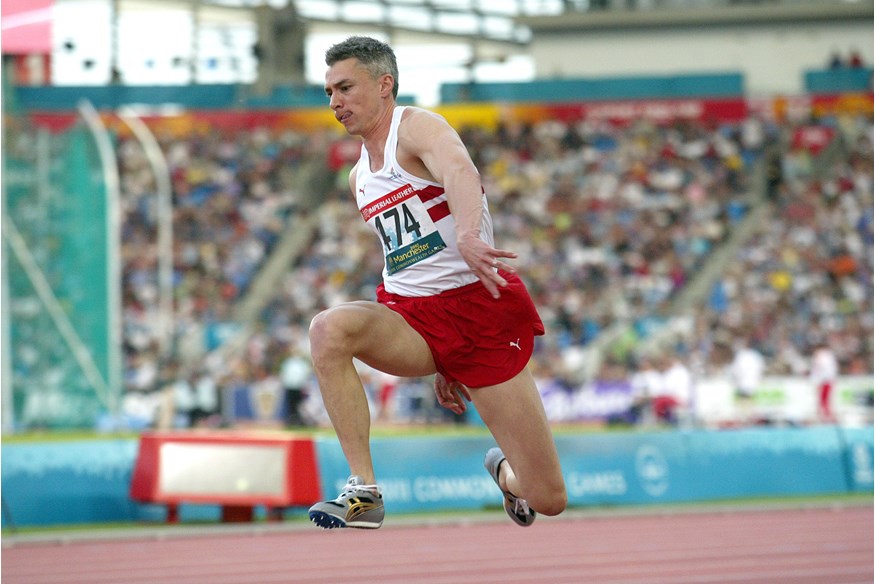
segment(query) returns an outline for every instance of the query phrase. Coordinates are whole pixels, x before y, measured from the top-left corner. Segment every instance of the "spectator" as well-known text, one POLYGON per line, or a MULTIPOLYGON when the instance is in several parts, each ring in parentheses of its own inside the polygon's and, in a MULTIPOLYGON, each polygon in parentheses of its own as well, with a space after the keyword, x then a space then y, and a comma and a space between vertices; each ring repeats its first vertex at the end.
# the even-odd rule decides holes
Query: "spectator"
POLYGON ((283 360, 280 375, 280 379, 285 393, 286 421, 287 427, 306 426, 311 424, 302 415, 301 406, 307 395, 307 389, 312 377, 312 365, 306 353, 292 347, 287 357, 283 360))
POLYGON ((863 57, 858 49, 852 49, 850 55, 848 64, 850 68, 861 68, 864 66, 863 57))
POLYGON ((219 414, 219 397, 217 385, 211 374, 207 371, 201 371, 193 376, 194 402, 194 407, 191 414, 192 420, 192 426, 201 426, 216 427, 220 425, 221 421, 219 414))
POLYGON ((730 376, 733 382, 739 410, 739 418, 744 423, 752 423, 754 419, 754 397, 761 384, 765 369, 765 361, 763 355, 746 339, 738 339, 734 346, 734 353, 732 362, 730 366, 730 376))
POLYGON ((827 342, 818 344, 812 355, 810 372, 809 376, 816 388, 818 400, 818 420, 823 423, 832 423, 836 421, 832 407, 833 392, 839 373, 839 368, 836 356, 827 342))
POLYGON ((693 398, 693 379, 690 371, 677 354, 672 353, 664 356, 662 360, 662 387, 658 394, 653 399, 654 413, 657 419, 673 425, 677 425, 690 420, 691 409, 693 398))
POLYGON ((653 401, 663 392, 664 383, 663 376, 655 364, 655 358, 644 356, 638 360, 638 365, 630 380, 633 393, 632 421, 647 425, 654 423, 658 419, 653 401))

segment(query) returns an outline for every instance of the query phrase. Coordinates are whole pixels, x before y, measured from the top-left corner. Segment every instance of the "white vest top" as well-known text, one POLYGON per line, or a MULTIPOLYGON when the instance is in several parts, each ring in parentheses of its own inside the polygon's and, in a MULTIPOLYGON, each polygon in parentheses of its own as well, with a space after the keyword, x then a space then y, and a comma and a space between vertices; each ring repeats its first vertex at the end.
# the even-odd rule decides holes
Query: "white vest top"
MULTIPOLYGON (((478 280, 458 251, 456 230, 443 186, 417 177, 405 171, 396 160, 398 129, 405 107, 395 107, 391 126, 385 147, 383 168, 372 173, 368 151, 362 146, 355 182, 357 204, 364 220, 378 236, 383 249, 385 264, 383 272, 384 286, 387 292, 410 297, 428 296, 469 284, 478 280)), ((483 207, 481 238, 493 247, 492 221, 488 209, 486 197, 482 195, 483 207)))

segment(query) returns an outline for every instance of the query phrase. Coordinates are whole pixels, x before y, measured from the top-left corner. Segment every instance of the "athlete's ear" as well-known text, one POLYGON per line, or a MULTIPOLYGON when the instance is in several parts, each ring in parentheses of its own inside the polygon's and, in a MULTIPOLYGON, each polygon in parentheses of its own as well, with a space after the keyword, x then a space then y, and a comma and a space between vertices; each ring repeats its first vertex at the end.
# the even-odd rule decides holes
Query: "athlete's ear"
POLYGON ((388 74, 388 73, 381 76, 379 84, 379 88, 381 97, 386 97, 391 95, 392 93, 395 81, 392 75, 388 74))

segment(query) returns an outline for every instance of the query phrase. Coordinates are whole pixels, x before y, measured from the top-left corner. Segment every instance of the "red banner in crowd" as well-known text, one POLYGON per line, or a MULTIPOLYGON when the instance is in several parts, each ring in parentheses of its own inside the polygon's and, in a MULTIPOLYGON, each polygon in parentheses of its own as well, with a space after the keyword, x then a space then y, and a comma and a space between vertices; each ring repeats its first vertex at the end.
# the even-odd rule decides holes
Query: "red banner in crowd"
POLYGON ((812 125, 808 125, 795 129, 792 139, 792 145, 794 149, 803 149, 807 150, 814 156, 819 154, 825 147, 831 143, 836 133, 835 129, 827 126, 812 125))
POLYGON ((694 120, 703 122, 714 121, 728 122, 739 121, 745 118, 747 114, 746 100, 739 98, 732 99, 689 99, 667 100, 635 100, 581 103, 558 106, 542 106, 549 115, 561 120, 587 119, 605 121, 622 124, 637 120, 646 120, 658 123, 667 123, 679 120, 694 120))

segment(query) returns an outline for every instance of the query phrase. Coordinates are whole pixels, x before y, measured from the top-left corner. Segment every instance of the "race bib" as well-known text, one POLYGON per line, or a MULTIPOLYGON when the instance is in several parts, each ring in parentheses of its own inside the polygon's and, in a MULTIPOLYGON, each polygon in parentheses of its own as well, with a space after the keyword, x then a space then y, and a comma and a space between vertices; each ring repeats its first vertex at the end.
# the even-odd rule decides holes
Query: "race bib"
POLYGON ((428 211, 417 191, 409 184, 361 208, 363 219, 372 226, 379 236, 383 244, 388 274, 393 274, 425 259, 447 247, 428 211))

